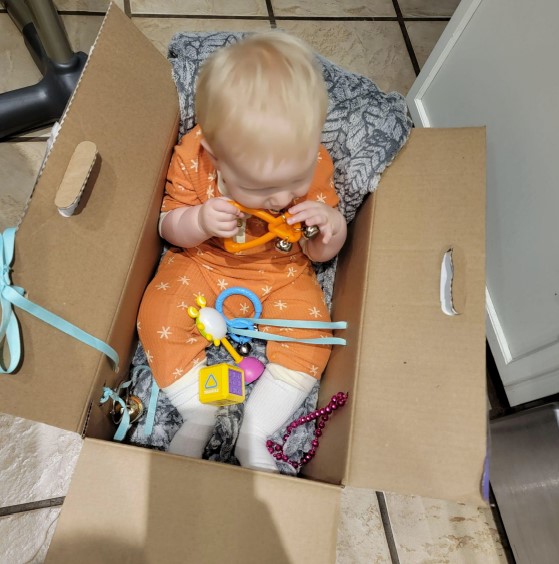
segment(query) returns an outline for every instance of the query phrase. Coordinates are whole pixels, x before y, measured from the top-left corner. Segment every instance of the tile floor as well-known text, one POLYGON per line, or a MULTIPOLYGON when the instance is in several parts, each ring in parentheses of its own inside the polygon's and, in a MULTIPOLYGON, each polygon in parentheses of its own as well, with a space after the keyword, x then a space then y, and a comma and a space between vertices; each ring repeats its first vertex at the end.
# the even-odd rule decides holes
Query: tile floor
MULTIPOLYGON (((264 30, 277 27, 302 37, 318 51, 344 67, 371 77, 383 90, 396 90, 406 94, 460 0, 117 0, 117 4, 131 17, 140 30, 163 52, 172 35, 179 30, 264 30)), ((350 564, 367 563, 506 563, 507 555, 490 510, 435 500, 347 488, 344 493, 338 536, 338 562, 350 564)), ((74 434, 0 414, 0 563, 43 562, 80 448, 80 437, 74 434)), ((20 217, 44 154, 49 129, 45 128, 0 142, 0 229, 14 225, 20 217)), ((0 93, 37 82, 40 76, 6 10, 0 10, 0 93)), ((109 0, 55 0, 74 49, 87 52, 94 39, 109 0)))

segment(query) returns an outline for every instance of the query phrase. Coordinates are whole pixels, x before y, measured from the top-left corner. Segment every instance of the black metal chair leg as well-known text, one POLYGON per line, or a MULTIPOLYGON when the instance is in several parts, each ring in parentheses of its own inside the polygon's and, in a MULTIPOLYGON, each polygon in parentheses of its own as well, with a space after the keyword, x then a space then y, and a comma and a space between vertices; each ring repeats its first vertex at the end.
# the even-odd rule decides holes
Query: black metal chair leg
POLYGON ((83 52, 73 53, 59 16, 51 0, 3 0, 8 13, 24 37, 25 43, 35 63, 43 75, 43 79, 35 85, 0 94, 0 139, 19 133, 54 123, 62 114, 83 70, 87 57, 83 52))
POLYGON ((45 75, 41 81, 35 85, 0 94, 0 138, 8 137, 16 133, 33 129, 53 123, 60 118, 80 76, 87 57, 84 53, 76 53, 69 65, 56 65, 50 61, 47 62, 47 69, 45 75))

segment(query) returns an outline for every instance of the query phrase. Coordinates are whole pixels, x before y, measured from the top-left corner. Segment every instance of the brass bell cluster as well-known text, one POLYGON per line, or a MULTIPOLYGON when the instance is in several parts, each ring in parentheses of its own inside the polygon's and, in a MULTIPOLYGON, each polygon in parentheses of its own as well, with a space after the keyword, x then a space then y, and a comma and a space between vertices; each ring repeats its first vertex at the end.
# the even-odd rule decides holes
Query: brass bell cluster
MULTIPOLYGON (((319 228, 316 226, 306 226, 301 230, 303 235, 307 240, 312 239, 319 233, 319 228)), ((276 247, 279 251, 286 252, 291 251, 292 247, 292 243, 285 239, 278 239, 276 242, 276 247)))
MULTIPOLYGON (((144 413, 145 409, 143 403, 138 396, 129 393, 128 389, 119 388, 117 392, 124 402, 129 415, 129 420, 131 424, 137 421, 144 413), (126 393, 122 394, 123 390, 126 393)), ((113 405, 110 414, 115 425, 119 425, 122 420, 123 414, 123 406, 118 402, 113 400, 113 405)))

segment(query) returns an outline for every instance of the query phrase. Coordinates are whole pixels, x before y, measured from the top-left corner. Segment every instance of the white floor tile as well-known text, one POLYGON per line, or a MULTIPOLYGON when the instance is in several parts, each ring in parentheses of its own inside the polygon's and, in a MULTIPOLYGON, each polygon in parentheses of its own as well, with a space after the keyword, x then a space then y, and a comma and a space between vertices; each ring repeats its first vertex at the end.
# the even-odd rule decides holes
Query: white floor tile
MULTIPOLYGON (((55 5, 59 11, 74 11, 72 10, 93 11, 106 12, 111 0, 55 0, 55 5)), ((119 6, 121 10, 124 10, 124 0, 113 0, 114 3, 119 6)))
POLYGON ((44 562, 56 525, 60 510, 59 506, 54 508, 40 509, 16 514, 0 518, 0 564, 39 564, 44 562))
POLYGON ((133 14, 168 14, 191 15, 218 15, 251 16, 267 16, 268 14, 265 0, 189 0, 186 2, 183 0, 130 0, 131 10, 133 14))
POLYGON ((174 34, 180 32, 208 32, 219 31, 258 32, 271 31, 269 20, 216 19, 203 19, 167 18, 163 19, 153 18, 133 18, 133 21, 136 25, 152 42, 162 54, 166 56, 169 43, 174 34))
POLYGON ((346 69, 371 78, 382 91, 397 91, 405 95, 413 83, 415 75, 399 25, 395 22, 317 21, 304 21, 282 20, 278 22, 278 27, 303 39, 315 50, 335 63, 346 69))
POLYGON ((346 487, 342 490, 340 523, 338 531, 336 564, 387 564, 391 562, 390 555, 383 527, 382 520, 375 491, 366 489, 346 487))
POLYGON ((490 509, 432 499, 386 493, 386 501, 399 559, 401 564, 437 563, 466 564, 506 564, 507 560, 490 509))
POLYGON ((423 21, 409 21, 405 23, 413 48, 415 54, 420 67, 422 68, 437 42, 448 23, 447 21, 431 21, 427 22, 423 21))
POLYGON ((460 0, 398 0, 399 5, 404 17, 450 17, 460 2, 460 0))
POLYGON ((276 16, 286 16, 309 17, 317 16, 324 17, 354 17, 358 16, 373 17, 395 17, 396 14, 392 0, 308 0, 304 1, 284 0, 272 0, 273 11, 276 16))
POLYGON ((0 231, 16 225, 23 213, 24 208, 33 189, 35 181, 46 151, 46 141, 27 141, 25 142, 6 142, 0 143, 0 171, 9 171, 8 175, 0 172, 0 231))
POLYGON ((0 435, 2 439, 0 446, 0 507, 3 507, 58 497, 65 496, 82 444, 80 435, 45 425, 14 417, 0 413, 0 435))
POLYGON ((0 92, 5 92, 33 84, 37 83, 41 78, 41 74, 35 65, 25 46, 23 39, 17 28, 12 21, 9 15, 0 12, 0 92))

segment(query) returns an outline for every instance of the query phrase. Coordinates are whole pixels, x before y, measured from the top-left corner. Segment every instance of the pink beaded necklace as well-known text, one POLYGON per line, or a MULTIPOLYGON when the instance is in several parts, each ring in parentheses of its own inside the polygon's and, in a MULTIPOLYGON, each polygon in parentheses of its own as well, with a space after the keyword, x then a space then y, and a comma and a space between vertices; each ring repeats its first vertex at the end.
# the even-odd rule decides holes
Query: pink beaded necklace
POLYGON ((266 445, 269 452, 276 460, 281 460, 290 464, 295 470, 310 462, 315 455, 319 444, 319 439, 322 435, 323 430, 330 417, 339 407, 343 407, 347 401, 348 397, 348 393, 338 392, 331 399, 327 406, 316 410, 291 422, 287 427, 283 439, 283 445, 271 440, 267 440, 266 445), (311 442, 312 447, 308 452, 304 454, 299 462, 291 460, 283 451, 285 443, 294 429, 303 424, 313 421, 319 419, 314 433, 315 437, 311 442))

